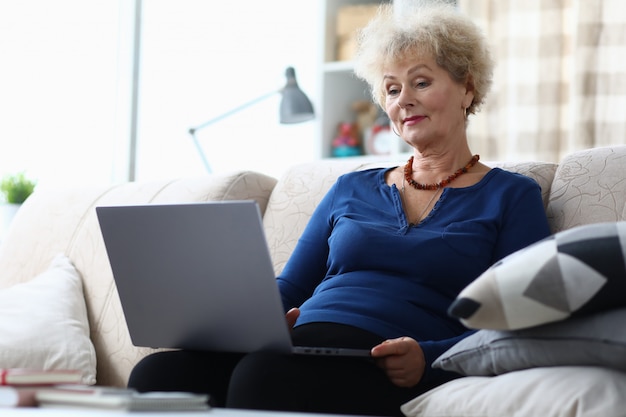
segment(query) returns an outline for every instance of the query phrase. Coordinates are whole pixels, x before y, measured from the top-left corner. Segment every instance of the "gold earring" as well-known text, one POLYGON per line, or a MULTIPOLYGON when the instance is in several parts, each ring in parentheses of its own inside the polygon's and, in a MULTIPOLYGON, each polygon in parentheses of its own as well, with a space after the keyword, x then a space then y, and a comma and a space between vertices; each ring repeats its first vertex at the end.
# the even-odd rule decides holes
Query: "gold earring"
POLYGON ((467 108, 465 107, 463 107, 464 119, 467 120, 467 108))

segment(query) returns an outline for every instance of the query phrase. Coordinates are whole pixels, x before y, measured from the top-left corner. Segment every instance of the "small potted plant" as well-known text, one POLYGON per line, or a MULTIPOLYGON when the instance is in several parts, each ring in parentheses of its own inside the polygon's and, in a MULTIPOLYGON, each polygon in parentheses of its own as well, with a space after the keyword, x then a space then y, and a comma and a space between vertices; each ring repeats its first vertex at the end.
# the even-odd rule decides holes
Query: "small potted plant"
POLYGON ((33 193, 36 183, 35 181, 28 179, 24 173, 20 172, 21 173, 4 176, 0 182, 0 241, 8 229, 10 223, 23 202, 33 193))
POLYGON ((21 204, 31 195, 34 190, 36 183, 26 177, 24 173, 21 172, 17 174, 5 176, 0 182, 0 191, 4 197, 4 202, 11 204, 21 204))

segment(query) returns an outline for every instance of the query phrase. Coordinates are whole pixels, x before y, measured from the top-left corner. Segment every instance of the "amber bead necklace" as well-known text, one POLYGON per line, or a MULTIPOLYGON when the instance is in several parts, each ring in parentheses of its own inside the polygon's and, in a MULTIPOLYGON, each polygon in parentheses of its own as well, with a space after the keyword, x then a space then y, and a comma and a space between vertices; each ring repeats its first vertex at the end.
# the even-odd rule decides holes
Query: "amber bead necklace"
POLYGON ((477 163, 480 157, 479 155, 474 155, 465 167, 459 169, 451 175, 437 183, 427 184, 418 183, 412 179, 413 170, 412 167, 415 156, 411 156, 404 168, 404 179, 414 188, 418 190, 438 190, 448 185, 461 175, 467 172, 477 163))

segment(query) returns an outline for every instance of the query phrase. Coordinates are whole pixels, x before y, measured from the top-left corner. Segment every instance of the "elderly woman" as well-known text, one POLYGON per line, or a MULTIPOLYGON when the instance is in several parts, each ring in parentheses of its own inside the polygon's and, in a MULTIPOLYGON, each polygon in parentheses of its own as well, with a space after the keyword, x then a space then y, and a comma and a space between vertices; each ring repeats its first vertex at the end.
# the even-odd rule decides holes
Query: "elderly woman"
POLYGON ((445 313, 459 291, 499 259, 550 234, 538 184, 526 177, 481 164, 469 148, 466 133, 468 117, 479 109, 491 84, 492 62, 485 41, 477 27, 455 9, 446 4, 417 8, 414 15, 394 16, 392 6, 382 6, 376 18, 362 31, 355 72, 369 83, 374 100, 386 111, 397 134, 412 148, 412 155, 404 166, 349 173, 339 178, 318 206, 284 270, 277 279, 295 345, 332 346, 371 349, 371 358, 345 357, 315 357, 259 352, 244 355, 214 352, 170 352, 151 355, 136 366, 128 384, 140 390, 184 390, 210 393, 214 405, 227 407, 378 415, 401 415, 400 405, 421 393, 458 375, 432 369, 430 364, 447 349, 471 332, 445 313))

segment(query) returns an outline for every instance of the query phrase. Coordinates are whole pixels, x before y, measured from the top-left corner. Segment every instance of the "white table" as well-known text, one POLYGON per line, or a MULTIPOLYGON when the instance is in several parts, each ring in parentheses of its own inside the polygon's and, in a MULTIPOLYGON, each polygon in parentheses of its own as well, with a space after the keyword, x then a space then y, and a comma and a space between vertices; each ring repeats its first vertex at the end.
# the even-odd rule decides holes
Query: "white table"
POLYGON ((25 408, 0 408, 0 415, 3 417, 101 417, 109 417, 117 415, 133 415, 137 417, 171 417, 175 416, 192 417, 297 417, 345 417, 345 415, 319 414, 288 412, 240 410, 216 408, 206 411, 163 412, 134 412, 102 410, 83 408, 79 409, 61 408, 25 408))

